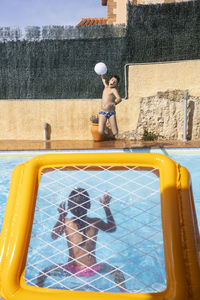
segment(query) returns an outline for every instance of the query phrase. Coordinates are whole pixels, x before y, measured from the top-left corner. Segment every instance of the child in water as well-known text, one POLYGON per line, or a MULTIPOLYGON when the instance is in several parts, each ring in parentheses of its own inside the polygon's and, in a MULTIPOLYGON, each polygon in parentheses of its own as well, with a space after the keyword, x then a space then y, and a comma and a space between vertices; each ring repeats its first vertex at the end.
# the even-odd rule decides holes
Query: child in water
POLYGON ((59 217, 52 231, 51 235, 52 239, 56 239, 64 233, 65 233, 69 250, 68 264, 58 265, 52 265, 44 269, 39 275, 37 279, 37 285, 42 287, 47 276, 70 276, 73 274, 84 277, 89 277, 99 273, 109 273, 110 276, 114 276, 114 280, 121 292, 125 292, 126 290, 124 281, 124 277, 121 271, 110 265, 105 263, 97 264, 95 252, 98 231, 101 230, 107 232, 112 232, 116 231, 116 225, 109 206, 111 197, 108 193, 104 194, 102 199, 100 198, 99 200, 103 207, 108 221, 106 222, 99 218, 91 218, 87 216, 87 211, 90 207, 90 200, 88 192, 82 188, 75 188, 70 194, 68 200, 68 209, 65 208, 65 202, 63 202, 58 206, 59 217), (69 211, 75 216, 71 218, 66 218, 68 211, 69 211))
POLYGON ((122 100, 116 88, 118 83, 119 83, 120 79, 117 75, 112 76, 107 84, 106 80, 105 75, 102 75, 101 77, 104 85, 104 90, 102 96, 101 106, 101 110, 99 113, 99 123, 98 130, 100 134, 104 134, 104 133, 106 129, 106 124, 107 120, 109 120, 112 132, 115 137, 118 133, 118 129, 117 125, 116 116, 115 106, 121 102, 122 100))

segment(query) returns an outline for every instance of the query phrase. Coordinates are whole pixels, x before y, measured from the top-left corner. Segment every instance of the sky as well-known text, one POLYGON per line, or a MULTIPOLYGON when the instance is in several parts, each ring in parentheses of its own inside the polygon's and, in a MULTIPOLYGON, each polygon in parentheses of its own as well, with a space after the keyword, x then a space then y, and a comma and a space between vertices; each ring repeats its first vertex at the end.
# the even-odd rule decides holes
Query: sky
POLYGON ((102 0, 0 0, 0 27, 18 27, 23 28, 29 26, 61 25, 76 25, 80 22, 82 18, 91 17, 106 17, 106 11, 107 7, 102 5, 102 0))

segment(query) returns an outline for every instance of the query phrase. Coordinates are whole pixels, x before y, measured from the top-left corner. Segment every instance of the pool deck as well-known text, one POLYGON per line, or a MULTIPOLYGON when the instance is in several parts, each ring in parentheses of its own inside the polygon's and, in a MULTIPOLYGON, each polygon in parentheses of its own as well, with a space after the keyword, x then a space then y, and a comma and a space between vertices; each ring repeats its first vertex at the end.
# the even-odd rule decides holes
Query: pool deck
POLYGON ((127 140, 115 140, 96 142, 89 140, 78 141, 74 140, 54 140, 50 141, 18 140, 0 140, 0 151, 12 151, 19 150, 17 151, 30 150, 86 150, 97 149, 95 150, 102 149, 129 149, 152 148, 200 148, 200 140, 182 142, 184 141, 168 141, 170 140, 162 141, 148 141, 150 142, 127 140))

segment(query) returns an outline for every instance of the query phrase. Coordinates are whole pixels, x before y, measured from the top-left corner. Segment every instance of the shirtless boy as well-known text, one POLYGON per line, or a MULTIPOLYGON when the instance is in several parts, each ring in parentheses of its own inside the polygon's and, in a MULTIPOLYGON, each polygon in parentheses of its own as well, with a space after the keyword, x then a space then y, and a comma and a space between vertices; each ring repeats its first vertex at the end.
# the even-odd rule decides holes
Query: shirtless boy
POLYGON ((105 222, 99 218, 91 218, 87 216, 87 211, 90 207, 90 199, 86 190, 81 188, 76 188, 70 193, 68 201, 68 210, 65 209, 65 202, 62 202, 58 208, 59 216, 50 236, 55 240, 64 233, 68 242, 69 255, 68 262, 62 265, 52 265, 44 269, 39 275, 37 279, 37 285, 42 287, 47 276, 70 276, 74 274, 77 276, 89 277, 99 273, 108 273, 108 275, 113 276, 116 284, 122 293, 126 291, 123 274, 120 270, 108 264, 104 263, 98 264, 96 260, 95 250, 96 248, 96 242, 99 229, 106 232, 114 232, 116 229, 116 225, 109 206, 111 197, 108 193, 104 194, 102 199, 98 198, 103 207, 106 215, 107 222, 105 222), (66 218, 68 211, 69 211, 75 216, 71 218, 66 218))
POLYGON ((119 83, 120 78, 116 75, 112 76, 107 84, 106 80, 105 75, 101 76, 104 86, 104 90, 102 96, 101 106, 101 110, 99 113, 99 123, 98 130, 101 135, 105 132, 106 124, 107 120, 109 120, 112 132, 115 137, 118 133, 118 129, 117 125, 116 116, 115 106, 121 102, 122 100, 116 88, 118 83, 119 83))

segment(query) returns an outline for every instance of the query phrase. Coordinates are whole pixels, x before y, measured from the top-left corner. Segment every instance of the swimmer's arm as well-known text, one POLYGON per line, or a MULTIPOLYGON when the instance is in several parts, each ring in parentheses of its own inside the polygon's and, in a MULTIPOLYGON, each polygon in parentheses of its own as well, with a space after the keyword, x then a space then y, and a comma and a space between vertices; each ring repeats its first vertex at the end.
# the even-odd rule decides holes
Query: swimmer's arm
POLYGON ((58 209, 59 215, 59 217, 51 233, 51 238, 55 240, 56 239, 64 233, 65 227, 65 218, 67 214, 67 211, 65 209, 65 203, 63 202, 59 205, 58 209))
POLYGON ((122 100, 117 90, 118 89, 113 89, 113 93, 116 98, 115 101, 115 105, 119 104, 122 100))
POLYGON ((105 87, 108 87, 108 84, 107 84, 105 75, 101 75, 101 78, 103 83, 105 87))
POLYGON ((103 231, 109 232, 113 232, 116 231, 116 224, 110 209, 109 204, 111 197, 107 192, 105 195, 104 193, 103 199, 99 199, 101 204, 103 205, 107 220, 107 222, 104 222, 104 221, 100 219, 96 219, 96 221, 94 223, 95 227, 103 231))

